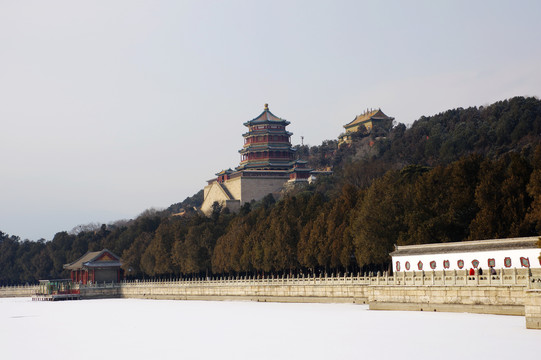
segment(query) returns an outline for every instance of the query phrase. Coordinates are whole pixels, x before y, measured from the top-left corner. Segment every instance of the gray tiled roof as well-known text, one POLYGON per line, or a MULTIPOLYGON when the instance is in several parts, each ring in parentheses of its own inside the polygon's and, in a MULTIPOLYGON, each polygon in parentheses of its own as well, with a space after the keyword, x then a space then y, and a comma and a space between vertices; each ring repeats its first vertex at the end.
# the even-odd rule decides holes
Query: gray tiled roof
POLYGON ((392 256, 403 256, 410 255, 431 254, 448 253, 471 252, 486 251, 533 248, 537 247, 537 242, 540 237, 525 237, 523 238, 493 239, 489 240, 470 241, 447 243, 426 244, 422 245, 397 246, 395 251, 390 254, 392 256))
POLYGON ((104 250, 93 252, 88 252, 80 258, 73 262, 68 264, 63 265, 64 269, 73 270, 77 270, 81 269, 85 267, 108 267, 121 266, 120 258, 116 255, 107 249, 102 249, 104 250), (111 261, 102 261, 95 263, 92 262, 99 257, 106 252, 113 256, 117 260, 111 261))

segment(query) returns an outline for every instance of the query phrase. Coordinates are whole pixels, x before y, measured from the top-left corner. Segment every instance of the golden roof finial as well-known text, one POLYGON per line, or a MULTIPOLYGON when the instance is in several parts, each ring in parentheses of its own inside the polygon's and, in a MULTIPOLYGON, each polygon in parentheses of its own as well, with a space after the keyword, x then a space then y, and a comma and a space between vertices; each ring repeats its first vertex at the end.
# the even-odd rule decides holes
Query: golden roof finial
POLYGON ((264 105, 264 110, 269 110, 268 105, 266 102, 264 105))

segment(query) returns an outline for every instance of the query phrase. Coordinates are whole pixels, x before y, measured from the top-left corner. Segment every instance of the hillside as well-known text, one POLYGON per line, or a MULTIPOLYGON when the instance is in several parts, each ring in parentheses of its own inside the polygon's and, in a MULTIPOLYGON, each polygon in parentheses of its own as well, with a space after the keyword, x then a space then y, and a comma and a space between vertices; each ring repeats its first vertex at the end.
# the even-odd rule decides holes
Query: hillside
POLYGON ((538 236, 541 231, 541 103, 538 99, 517 97, 484 107, 452 110, 418 120, 409 127, 399 123, 389 131, 377 130, 357 135, 351 145, 339 147, 336 140, 325 141, 321 146, 298 146, 299 157, 307 159, 313 168, 332 167, 336 175, 321 178, 311 186, 291 193, 276 203, 272 197, 243 206, 238 215, 218 208, 207 218, 190 209, 201 202, 201 192, 161 212, 147 211, 134 220, 73 233, 58 232, 52 241, 29 242, 0 232, 0 284, 34 282, 40 278, 65 277, 61 265, 79 257, 89 250, 109 249, 123 258, 125 271, 130 277, 269 272, 278 273, 297 272, 362 271, 388 268, 388 254, 395 244, 415 244, 519 236, 538 236), (188 210, 184 216, 169 216, 182 210, 188 210))
POLYGON ((498 102, 488 106, 452 109, 429 117, 423 116, 412 124, 409 128, 400 123, 394 125, 389 132, 379 128, 368 134, 357 134, 352 145, 338 148, 338 140, 329 140, 318 146, 298 146, 299 157, 308 160, 310 166, 314 168, 332 167, 339 175, 345 177, 343 183, 353 183, 360 186, 365 186, 388 170, 401 168, 408 165, 438 166, 448 164, 470 154, 476 154, 493 159, 509 152, 518 152, 529 156, 535 147, 541 140, 541 101, 535 98, 516 97, 511 99, 498 102))

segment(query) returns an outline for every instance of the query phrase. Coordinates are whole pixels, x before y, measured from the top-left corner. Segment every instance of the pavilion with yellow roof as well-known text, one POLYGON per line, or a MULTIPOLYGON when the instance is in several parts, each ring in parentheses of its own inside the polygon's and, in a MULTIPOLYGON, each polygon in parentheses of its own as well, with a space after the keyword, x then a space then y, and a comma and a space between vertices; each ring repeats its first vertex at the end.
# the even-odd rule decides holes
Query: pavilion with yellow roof
POLYGON ((354 120, 343 126, 347 131, 339 136, 339 145, 352 143, 352 134, 359 131, 364 127, 366 131, 371 132, 373 128, 379 125, 385 125, 391 123, 395 119, 386 115, 379 109, 375 110, 371 109, 369 110, 367 109, 363 114, 356 116, 354 120))

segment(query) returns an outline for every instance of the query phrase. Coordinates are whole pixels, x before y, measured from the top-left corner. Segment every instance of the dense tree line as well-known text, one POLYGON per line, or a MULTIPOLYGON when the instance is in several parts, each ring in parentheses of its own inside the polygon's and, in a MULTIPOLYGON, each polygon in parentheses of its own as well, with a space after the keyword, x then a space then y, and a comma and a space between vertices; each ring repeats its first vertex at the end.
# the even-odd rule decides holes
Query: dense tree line
POLYGON ((541 144, 531 156, 512 152, 495 159, 477 155, 470 155, 449 164, 432 167, 410 165, 398 170, 390 170, 367 187, 343 186, 338 196, 330 197, 316 190, 316 186, 286 196, 276 203, 271 195, 258 203, 245 204, 238 214, 232 214, 216 205, 210 217, 194 212, 182 217, 145 214, 129 224, 109 230, 105 225, 95 231, 82 231, 77 234, 57 233, 52 241, 29 242, 0 233, 0 280, 3 284, 10 283, 33 282, 40 278, 66 276, 61 265, 74 260, 89 251, 107 248, 123 257, 125 274, 131 277, 222 274, 357 271, 384 269, 389 265, 389 255, 395 244, 403 245, 508 237, 535 236, 541 232, 541 144))
POLYGON ((389 171, 365 189, 346 184, 338 197, 327 199, 319 192, 301 194, 285 198, 268 210, 261 209, 235 219, 230 231, 217 240, 213 265, 214 272, 290 271, 349 271, 362 269, 385 268, 389 263, 389 254, 396 244, 401 245, 537 235, 541 232, 540 202, 541 146, 538 146, 534 157, 529 160, 520 154, 510 153, 495 160, 477 155, 470 155, 448 165, 431 168, 415 165, 389 171))
POLYGON ((388 255, 396 244, 400 245, 537 235, 541 234, 541 101, 531 98, 516 98, 483 108, 457 109, 419 120, 409 128, 399 125, 371 140, 369 132, 358 135, 351 146, 338 148, 335 141, 327 141, 319 149, 301 148, 312 163, 334 167, 335 176, 321 177, 315 184, 294 189, 277 201, 270 195, 259 202, 246 203, 236 215, 216 204, 208 218, 194 210, 201 202, 202 192, 163 211, 146 211, 134 220, 99 226, 95 224, 77 227, 72 232, 58 232, 51 241, 27 241, 0 232, 0 284, 34 282, 38 279, 67 277, 61 266, 91 251, 107 248, 123 258, 125 276, 130 277, 202 276, 213 274, 309 273, 387 269, 390 260, 388 255), (170 216, 182 209, 186 210, 183 216, 170 216), (373 142, 367 151, 366 141, 373 142))

